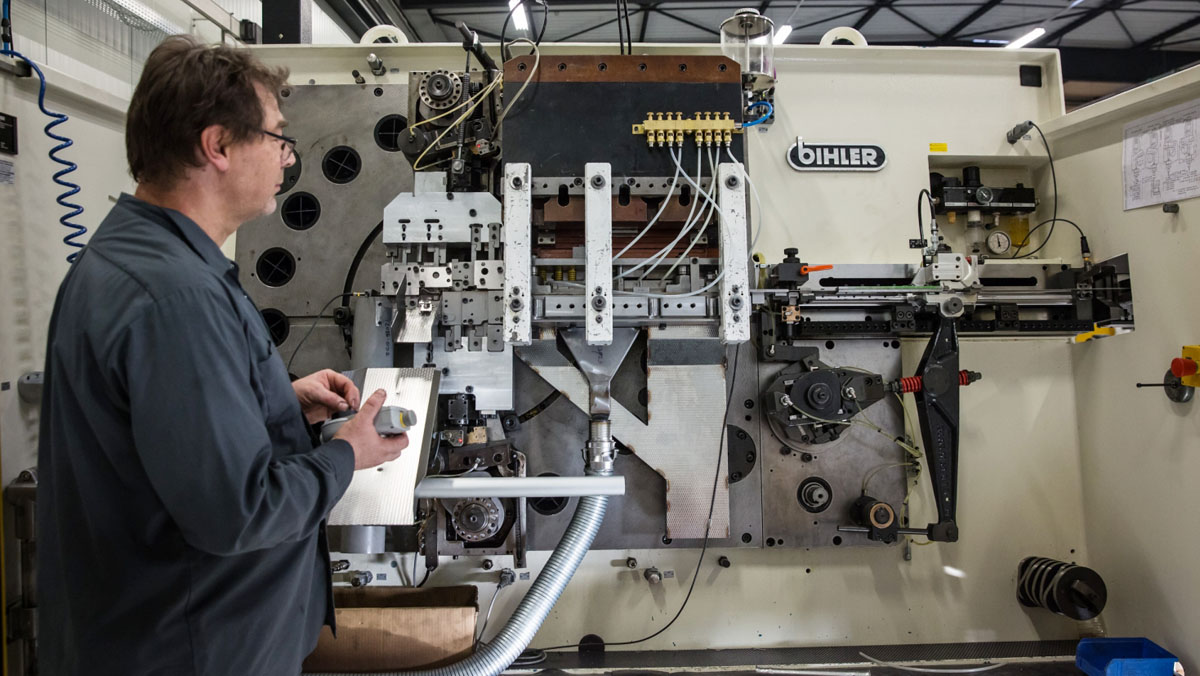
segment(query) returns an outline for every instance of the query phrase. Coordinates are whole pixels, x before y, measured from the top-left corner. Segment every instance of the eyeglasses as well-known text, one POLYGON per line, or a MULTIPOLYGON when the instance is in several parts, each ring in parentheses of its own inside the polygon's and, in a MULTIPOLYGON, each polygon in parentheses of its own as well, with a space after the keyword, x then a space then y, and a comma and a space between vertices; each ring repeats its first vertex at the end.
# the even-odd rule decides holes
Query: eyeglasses
POLYGON ((297 139, 295 138, 275 133, 265 130, 261 130, 263 134, 281 141, 281 161, 286 161, 290 156, 295 154, 295 147, 297 143, 297 139))

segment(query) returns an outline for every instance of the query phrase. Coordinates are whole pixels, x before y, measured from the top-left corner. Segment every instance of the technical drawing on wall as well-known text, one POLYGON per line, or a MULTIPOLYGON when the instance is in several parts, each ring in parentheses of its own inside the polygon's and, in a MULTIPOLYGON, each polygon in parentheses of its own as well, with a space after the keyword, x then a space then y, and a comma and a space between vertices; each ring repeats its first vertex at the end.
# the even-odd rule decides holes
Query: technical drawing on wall
POLYGON ((1193 197, 1200 196, 1200 175, 1196 167, 1196 129, 1200 115, 1200 101, 1192 101, 1140 119, 1125 126, 1123 150, 1124 206, 1126 210, 1193 197))

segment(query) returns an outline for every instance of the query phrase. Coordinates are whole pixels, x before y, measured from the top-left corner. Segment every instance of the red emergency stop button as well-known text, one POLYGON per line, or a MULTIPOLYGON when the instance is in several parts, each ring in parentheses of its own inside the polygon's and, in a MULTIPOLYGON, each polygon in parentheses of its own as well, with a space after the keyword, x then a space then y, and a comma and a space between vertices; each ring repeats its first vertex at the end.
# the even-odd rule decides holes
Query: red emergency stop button
POLYGON ((1196 375, 1200 366, 1194 360, 1182 357, 1173 359, 1171 363, 1171 372, 1177 378, 1183 378, 1189 376, 1196 375))

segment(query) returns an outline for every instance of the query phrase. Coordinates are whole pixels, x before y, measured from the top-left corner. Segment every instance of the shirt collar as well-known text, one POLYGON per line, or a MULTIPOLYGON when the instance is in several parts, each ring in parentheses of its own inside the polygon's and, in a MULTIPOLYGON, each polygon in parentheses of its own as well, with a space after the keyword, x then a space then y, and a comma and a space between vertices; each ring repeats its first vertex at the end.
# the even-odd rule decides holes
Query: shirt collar
POLYGON ((230 260, 226 258, 221 250, 208 234, 203 231, 193 220, 177 210, 158 206, 147 202, 127 193, 122 193, 116 204, 126 208, 156 216, 155 221, 160 223, 173 225, 176 232, 203 261, 220 273, 226 273, 232 268, 236 272, 236 268, 230 260))

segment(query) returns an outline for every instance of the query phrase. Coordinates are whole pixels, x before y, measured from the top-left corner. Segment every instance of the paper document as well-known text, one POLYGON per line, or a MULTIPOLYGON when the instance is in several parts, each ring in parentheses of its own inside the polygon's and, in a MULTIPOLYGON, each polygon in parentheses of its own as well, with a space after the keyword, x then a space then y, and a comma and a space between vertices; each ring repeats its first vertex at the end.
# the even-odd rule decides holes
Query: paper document
POLYGON ((1200 163, 1197 156, 1200 152, 1197 139, 1200 114, 1200 100, 1176 106, 1127 124, 1124 129, 1123 158, 1124 208, 1127 210, 1200 196, 1200 163))

